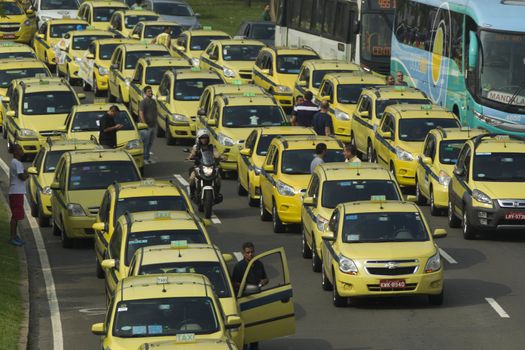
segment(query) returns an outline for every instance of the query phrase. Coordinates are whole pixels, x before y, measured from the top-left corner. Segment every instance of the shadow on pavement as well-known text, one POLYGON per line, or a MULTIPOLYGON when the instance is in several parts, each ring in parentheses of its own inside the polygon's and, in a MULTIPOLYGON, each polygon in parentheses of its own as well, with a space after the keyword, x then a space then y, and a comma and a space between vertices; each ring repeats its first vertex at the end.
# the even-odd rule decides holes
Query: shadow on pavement
POLYGON ((266 342, 261 342, 259 348, 262 350, 278 349, 281 350, 310 350, 308 349, 317 350, 362 350, 371 349, 371 347, 357 347, 335 348, 326 341, 321 339, 302 339, 284 338, 279 339, 266 342))

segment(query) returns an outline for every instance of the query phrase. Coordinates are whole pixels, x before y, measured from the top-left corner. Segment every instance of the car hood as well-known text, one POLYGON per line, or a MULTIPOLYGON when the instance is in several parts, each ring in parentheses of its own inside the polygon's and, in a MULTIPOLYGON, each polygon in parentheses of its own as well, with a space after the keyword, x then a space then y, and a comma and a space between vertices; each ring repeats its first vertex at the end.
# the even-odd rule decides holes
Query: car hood
POLYGON ((310 174, 282 174, 279 180, 290 186, 294 187, 296 193, 302 190, 305 190, 308 186, 311 176, 310 174))
POLYGON ((297 75, 293 74, 276 74, 276 78, 277 77, 275 81, 278 85, 283 85, 288 87, 292 89, 293 90, 295 82, 297 78, 297 75))
POLYGON ((41 186, 43 187, 50 186, 51 183, 53 182, 55 174, 54 172, 50 172, 48 173, 42 173, 39 177, 39 181, 41 186))
POLYGON ((52 115, 47 115, 44 117, 39 115, 35 116, 24 116, 23 121, 20 122, 20 127, 23 128, 34 130, 38 132, 42 131, 55 130, 64 130, 64 124, 67 114, 54 114, 52 115))
POLYGON ((253 130, 252 128, 223 128, 220 132, 226 136, 227 136, 233 139, 236 145, 237 144, 243 145, 246 139, 253 130))
POLYGON ((414 157, 415 157, 421 153, 422 153, 424 143, 423 141, 419 142, 411 142, 399 141, 398 145, 400 147, 414 155, 414 157))
POLYGON ((252 71, 254 65, 254 61, 225 61, 224 63, 224 67, 229 68, 235 71, 241 71, 239 70, 248 71, 252 71))
POLYGON ((525 187, 519 182, 488 182, 474 181, 473 189, 477 189, 483 192, 488 195, 492 199, 525 199, 525 187))
POLYGON ((428 241, 424 242, 401 242, 369 243, 347 243, 343 244, 341 251, 342 254, 350 259, 358 261, 363 260, 395 260, 418 259, 422 262, 436 253, 436 247, 432 241, 428 241))
POLYGON ((173 103, 174 109, 173 113, 184 115, 190 117, 195 116, 198 108, 199 103, 198 99, 197 101, 188 101, 174 100, 173 103))
POLYGON ((94 189, 89 190, 80 190, 68 191, 68 203, 76 203, 81 205, 88 214, 89 212, 89 208, 96 209, 97 213, 102 200, 104 194, 106 189, 94 189))
MULTIPOLYGON (((153 348, 149 345, 154 345, 153 349, 173 349, 174 347, 182 349, 202 349, 202 345, 198 346, 199 342, 209 342, 211 344, 221 341, 226 341, 225 337, 221 336, 219 332, 203 335, 195 335, 195 342, 189 343, 181 343, 177 344, 176 340, 176 336, 164 336, 156 337, 156 341, 144 343, 144 338, 116 338, 119 340, 114 342, 116 343, 109 342, 105 345, 113 350, 144 350, 153 348)), ((206 349, 224 349, 220 347, 215 348, 206 346, 206 349)))

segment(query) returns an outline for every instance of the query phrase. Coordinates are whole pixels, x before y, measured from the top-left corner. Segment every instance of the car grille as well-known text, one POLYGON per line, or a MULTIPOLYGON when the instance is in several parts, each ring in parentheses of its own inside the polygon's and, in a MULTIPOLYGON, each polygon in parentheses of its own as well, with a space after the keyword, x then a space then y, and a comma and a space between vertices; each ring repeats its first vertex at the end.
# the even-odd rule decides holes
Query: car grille
POLYGON ((240 77, 244 79, 252 79, 252 71, 242 71, 242 69, 239 73, 240 77))
POLYGON ((498 202, 499 206, 503 208, 525 208, 525 199, 499 199, 498 202))
POLYGON ((412 274, 416 272, 417 266, 409 266, 407 267, 396 267, 392 268, 384 267, 366 267, 366 269, 370 275, 375 275, 394 276, 412 274))
POLYGON ((20 24, 18 23, 3 23, 5 24, 0 24, 0 32, 16 32, 19 30, 20 26, 20 24))
POLYGON ((405 285, 405 288, 380 288, 380 284, 368 284, 367 286, 369 291, 372 292, 376 292, 395 291, 412 291, 416 289, 417 287, 417 283, 411 283, 405 285))
POLYGON ((42 130, 41 132, 40 130, 40 135, 45 137, 50 136, 59 136, 63 133, 61 133, 55 130, 42 130))

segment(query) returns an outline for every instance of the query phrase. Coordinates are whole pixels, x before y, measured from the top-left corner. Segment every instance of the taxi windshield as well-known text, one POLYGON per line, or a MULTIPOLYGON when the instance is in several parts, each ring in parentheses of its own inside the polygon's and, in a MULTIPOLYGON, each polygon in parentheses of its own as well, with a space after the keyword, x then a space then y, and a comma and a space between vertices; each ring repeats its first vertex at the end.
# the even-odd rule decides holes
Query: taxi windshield
POLYGON ((46 92, 30 93, 24 94, 22 110, 24 115, 41 115, 45 117, 49 114, 57 114, 68 113, 74 105, 78 104, 75 95, 70 91, 53 91, 51 92, 46 92))
POLYGON ((95 7, 93 11, 93 17, 95 22, 109 22, 112 15, 115 11, 120 10, 123 8, 109 7, 95 7))
MULTIPOLYGON (((283 174, 310 174, 310 165, 312 161, 315 156, 315 149, 305 149, 303 150, 294 150, 284 151, 282 155, 282 161, 281 170, 283 174)), ((344 156, 342 150, 338 150, 328 149, 324 158, 325 163, 334 162, 344 162, 344 156)))
POLYGON ((222 126, 232 128, 248 128, 260 126, 277 126, 284 125, 286 121, 284 114, 279 106, 274 106, 270 105, 268 106, 238 106, 226 107, 223 109, 222 120, 222 126))
POLYGON ((381 118, 384 111, 388 106, 396 104, 431 104, 431 101, 427 99, 385 99, 387 100, 382 99, 378 99, 375 106, 376 110, 376 114, 377 118, 381 118))
MULTIPOLYGON (((22 51, 18 52, 0 52, 0 59, 20 58, 36 58, 35 54, 33 52, 29 51, 22 51)), ((1 44, 0 47, 1 49, 1 44)))
MULTIPOLYGON (((163 336, 167 336, 191 332, 195 334, 208 334, 217 332, 220 328, 218 319, 213 302, 209 297, 178 297, 174 298, 165 298, 121 301, 116 305, 115 309, 112 335, 120 338, 132 338, 163 336)), ((179 288, 176 286, 166 285, 166 288, 179 288)), ((163 286, 159 285, 158 292, 161 293, 163 286)))
POLYGON ((50 37, 55 38, 61 38, 67 33, 71 31, 78 30, 85 30, 87 26, 87 24, 79 23, 75 23, 71 24, 55 24, 50 26, 50 37))
MULTIPOLYGON (((429 237, 425 226, 424 226, 422 217, 416 212, 381 212, 379 213, 368 213, 346 214, 344 218, 342 237, 343 243, 370 243, 393 242, 417 242, 428 241, 429 237)), ((380 204, 378 203, 378 209, 380 204)))
POLYGON ((175 262, 146 265, 141 265, 139 275, 175 273, 193 273, 205 275, 210 281, 216 294, 220 298, 229 297, 231 296, 231 292, 227 282, 227 277, 219 262, 193 261, 188 262, 175 262))
POLYGON ((161 50, 152 50, 148 51, 134 51, 126 53, 125 65, 125 69, 134 69, 139 58, 146 57, 152 57, 169 56, 169 52, 166 50, 167 51, 161 50))
POLYGON ((167 230, 167 229, 159 231, 132 232, 128 234, 127 241, 125 263, 128 266, 137 249, 150 246, 171 244, 172 241, 177 241, 184 240, 190 243, 207 243, 204 234, 199 229, 195 228, 196 229, 187 229, 167 230))
MULTIPOLYGON (((260 139, 259 139, 256 151, 257 156, 258 155, 264 156, 266 155, 271 142, 275 137, 279 136, 281 135, 271 134, 270 135, 266 134, 267 135, 261 135, 260 139)), ((298 135, 286 134, 286 136, 300 136, 298 135)))
POLYGON ((186 211, 188 210, 184 196, 149 196, 147 197, 140 197, 120 198, 117 200, 114 212, 114 219, 115 221, 126 212, 133 213, 151 211, 186 211))
POLYGON ((278 55, 277 60, 277 72, 281 74, 298 74, 302 65, 305 60, 309 60, 318 58, 318 56, 306 55, 278 55))
POLYGON ((0 12, 3 16, 14 15, 21 15, 24 13, 22 9, 18 3, 16 2, 0 2, 0 12))
POLYGON ((155 12, 162 14, 166 16, 182 16, 184 17, 193 15, 190 9, 187 5, 178 3, 168 2, 160 2, 154 1, 154 7, 155 12))
MULTIPOLYGON (((145 83, 149 85, 159 85, 162 78, 168 67, 164 66, 160 66, 158 67, 148 67, 146 70, 146 74, 145 83)), ((188 70, 191 68, 188 64, 188 66, 176 67, 177 71, 178 70, 186 69, 188 70)))
POLYGON ((41 0, 40 5, 40 10, 50 10, 67 9, 76 10, 79 6, 79 2, 75 0, 41 0))
POLYGON ((43 67, 39 68, 20 68, 14 69, 0 70, 0 88, 7 88, 12 80, 33 77, 38 74, 40 75, 49 76, 48 70, 43 67))
MULTIPOLYGON (((335 180, 333 181, 326 181, 323 183, 322 206, 328 208, 335 208, 338 204, 348 202, 369 200, 371 196, 382 195, 386 197, 386 200, 402 200, 394 182, 389 180, 361 180, 357 181, 353 180, 335 180)), ((356 170, 348 170, 351 171, 356 172, 356 170)))
POLYGON ((180 80, 176 80, 174 90, 174 99, 182 101, 198 101, 203 91, 207 86, 215 84, 221 84, 223 80, 217 79, 184 79, 180 80))
POLYGON ((116 43, 114 44, 108 44, 100 45, 99 48, 99 58, 102 60, 110 60, 113 53, 115 49, 119 44, 120 43, 116 43))
POLYGON ((147 38, 153 38, 164 32, 165 28, 168 27, 170 28, 170 35, 173 39, 174 38, 178 37, 181 33, 182 31, 182 27, 178 25, 172 25, 168 26, 164 25, 146 25, 144 31, 144 37, 147 38))
POLYGON ((424 140, 430 130, 437 128, 439 126, 443 128, 449 128, 460 127, 459 123, 456 119, 448 118, 434 118, 430 119, 418 118, 412 119, 399 119, 399 136, 400 140, 407 141, 419 142, 424 140))
POLYGON ((114 182, 122 182, 139 181, 140 177, 132 161, 100 161, 98 162, 85 162, 72 164, 70 168, 69 182, 68 189, 72 191, 75 190, 86 190, 105 189, 114 182))
POLYGON ((190 46, 190 50, 201 51, 205 50, 209 43, 213 40, 230 39, 226 36, 193 36, 191 37, 190 46))
MULTIPOLYGON (((71 127, 71 132, 85 132, 94 131, 98 132, 100 129, 100 119, 105 115, 106 111, 88 111, 84 112, 78 112, 74 115, 71 127)), ((132 121, 127 111, 120 111, 118 115, 115 118, 116 124, 121 124, 124 126, 119 130, 134 130, 134 126, 132 121)))
POLYGON ((124 23, 126 28, 130 29, 134 27, 138 22, 145 21, 155 21, 159 18, 158 17, 157 15, 126 15, 124 19, 124 23))
POLYGON ((466 140, 452 140, 450 141, 443 141, 440 143, 439 154, 439 160, 441 164, 456 164, 458 159, 459 153, 463 146, 466 140))
POLYGON ((109 38, 113 36, 111 35, 78 35, 73 37, 72 49, 75 50, 87 50, 91 42, 95 40, 105 38, 109 38))
POLYGON ((255 61, 259 52, 263 47, 262 45, 224 45, 222 48, 222 55, 224 61, 255 61))
POLYGON ((337 86, 337 101, 342 104, 356 104, 360 96, 363 89, 366 88, 375 86, 378 84, 341 84, 337 86))
POLYGON ((319 88, 321 85, 323 79, 326 74, 335 73, 349 73, 354 71, 356 70, 343 70, 336 69, 332 70, 314 70, 313 72, 312 83, 313 87, 319 88))
POLYGON ((510 153, 476 152, 473 164, 473 179, 476 181, 487 181, 510 182, 521 182, 525 181, 525 153, 510 153))
POLYGON ((66 150, 62 150, 60 151, 51 151, 46 153, 46 157, 44 163, 44 173, 53 173, 56 169, 57 164, 61 156, 66 152, 68 152, 66 150))

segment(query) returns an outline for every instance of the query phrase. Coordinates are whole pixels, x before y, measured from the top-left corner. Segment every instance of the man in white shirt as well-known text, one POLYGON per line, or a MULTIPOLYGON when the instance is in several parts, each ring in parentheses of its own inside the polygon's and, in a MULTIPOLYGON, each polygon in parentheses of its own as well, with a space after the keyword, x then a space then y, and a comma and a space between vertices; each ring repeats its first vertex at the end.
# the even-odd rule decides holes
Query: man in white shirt
POLYGON ((361 161, 357 156, 357 152, 356 147, 349 143, 346 143, 344 147, 343 152, 345 158, 345 162, 356 163, 360 163, 361 161))
POLYGON ((315 150, 316 154, 310 165, 310 173, 314 174, 313 173, 314 171, 317 166, 324 163, 324 156, 326 155, 327 149, 327 145, 324 143, 320 143, 316 145, 316 149, 315 150))
POLYGON ((10 148, 13 154, 13 158, 10 165, 9 182, 9 203, 11 212, 10 231, 10 239, 8 243, 15 246, 21 246, 26 243, 17 235, 17 226, 19 221, 24 219, 24 198, 26 191, 25 181, 29 176, 21 161, 24 154, 23 148, 19 144, 15 144, 10 148))

